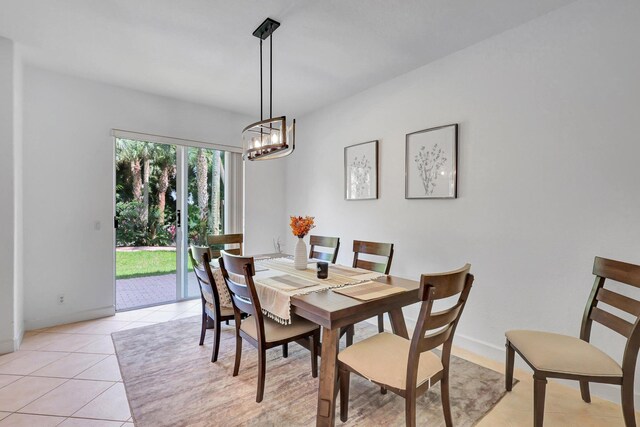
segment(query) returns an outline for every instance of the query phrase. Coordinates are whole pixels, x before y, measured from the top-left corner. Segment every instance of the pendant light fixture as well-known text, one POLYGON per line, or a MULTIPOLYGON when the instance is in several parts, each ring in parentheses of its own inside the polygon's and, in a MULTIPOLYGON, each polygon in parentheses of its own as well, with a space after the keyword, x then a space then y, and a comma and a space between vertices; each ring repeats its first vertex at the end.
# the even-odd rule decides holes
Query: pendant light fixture
POLYGON ((285 116, 273 117, 272 113, 273 99, 273 45, 272 34, 279 27, 280 23, 268 17, 252 34, 260 40, 260 120, 245 127, 242 133, 244 160, 265 160, 283 157, 292 153, 295 147, 295 118, 289 127, 285 116), (263 109, 263 41, 268 38, 270 46, 269 73, 270 78, 269 85, 269 118, 264 120, 263 109))

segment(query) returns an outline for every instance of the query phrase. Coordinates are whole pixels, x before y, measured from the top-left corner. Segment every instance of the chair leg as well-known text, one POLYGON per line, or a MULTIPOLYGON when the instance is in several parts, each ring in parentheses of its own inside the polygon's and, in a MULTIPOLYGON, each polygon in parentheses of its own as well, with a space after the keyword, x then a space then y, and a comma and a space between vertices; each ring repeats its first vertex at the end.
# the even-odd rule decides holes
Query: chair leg
POLYGON ((387 393, 387 389, 383 386, 380 387, 380 392, 382 395, 386 395, 387 393))
POLYGON ((229 324, 229 320, 226 320, 225 322, 228 327, 229 324))
POLYGON ((505 381, 505 385, 506 391, 512 391, 513 384, 513 380, 514 362, 515 352, 509 341, 507 339, 506 344, 506 360, 505 381))
POLYGON ((348 418, 349 389, 350 385, 350 372, 346 369, 340 367, 339 370, 340 394, 340 417, 341 421, 346 422, 348 418))
POLYGON ((287 358, 288 356, 288 343, 284 343, 283 345, 282 343, 282 352, 283 358, 287 358))
POLYGON ((546 378, 536 378, 534 374, 534 427, 542 427, 543 425, 544 414, 545 394, 546 386, 547 382, 546 378))
POLYGON ((405 397, 405 419, 407 427, 416 427, 416 390, 415 389, 411 390, 407 390, 407 393, 405 397))
POLYGON ((239 371, 240 364, 242 351, 242 339, 238 334, 236 337, 236 350, 234 368, 233 375, 234 377, 238 375, 239 371))
POLYGON ((221 323, 220 321, 216 321, 216 323, 214 333, 214 338, 212 354, 211 362, 214 363, 217 361, 218 356, 221 337, 221 323))
POLYGON ((378 328, 379 333, 385 332, 384 331, 384 315, 382 314, 380 314, 377 316, 378 328))
POLYGON ((623 383, 621 389, 621 398, 624 421, 626 427, 636 427, 635 413, 634 406, 634 387, 633 376, 628 381, 624 381, 627 379, 623 379, 623 383))
POLYGON ((350 325, 347 330, 346 335, 346 346, 348 347, 352 345, 353 344, 353 340, 355 333, 355 327, 354 325, 350 325))
POLYGON ((446 427, 452 427, 452 419, 450 403, 449 386, 449 376, 448 369, 446 369, 440 382, 441 386, 441 399, 446 427))
POLYGON ((317 352, 319 340, 319 329, 310 337, 310 343, 311 363, 312 377, 317 379, 318 371, 318 367, 317 352))
POLYGON ((259 349, 258 356, 258 380, 256 402, 260 403, 263 399, 265 385, 266 365, 266 353, 265 349, 259 349))
POLYGON ((580 388, 581 394, 583 401, 587 403, 591 403, 589 384, 589 382, 587 381, 580 381, 580 388))
POLYGON ((199 345, 201 346, 203 345, 206 333, 207 325, 207 314, 203 312, 202 319, 201 332, 199 345))

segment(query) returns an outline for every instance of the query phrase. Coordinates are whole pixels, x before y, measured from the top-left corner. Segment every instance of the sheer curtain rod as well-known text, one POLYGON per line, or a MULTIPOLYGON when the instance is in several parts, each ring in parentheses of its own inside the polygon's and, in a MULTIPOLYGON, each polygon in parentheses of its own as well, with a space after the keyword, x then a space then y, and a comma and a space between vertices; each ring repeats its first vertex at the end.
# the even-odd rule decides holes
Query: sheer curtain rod
POLYGON ((112 129, 111 134, 114 137, 118 138, 138 140, 147 142, 168 144, 215 149, 221 151, 226 151, 236 153, 242 153, 242 147, 194 140, 150 134, 123 130, 119 129, 112 129))

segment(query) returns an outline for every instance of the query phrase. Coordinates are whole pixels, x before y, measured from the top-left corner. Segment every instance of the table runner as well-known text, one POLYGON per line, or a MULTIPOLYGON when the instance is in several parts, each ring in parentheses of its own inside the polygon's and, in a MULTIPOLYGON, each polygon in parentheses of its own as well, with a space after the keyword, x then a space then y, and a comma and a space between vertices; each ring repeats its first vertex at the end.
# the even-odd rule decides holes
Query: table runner
POLYGON ((384 297, 390 295, 407 291, 404 288, 386 285, 384 283, 368 281, 366 282, 344 288, 338 289, 335 292, 363 301, 368 301, 384 297))
POLYGON ((296 270, 292 258, 272 258, 268 259, 255 261, 257 271, 254 279, 263 314, 279 323, 287 325, 291 323, 290 305, 292 296, 302 295, 361 283, 384 276, 384 274, 357 268, 331 265, 328 279, 318 279, 316 273, 316 263, 310 263, 306 270, 296 270))

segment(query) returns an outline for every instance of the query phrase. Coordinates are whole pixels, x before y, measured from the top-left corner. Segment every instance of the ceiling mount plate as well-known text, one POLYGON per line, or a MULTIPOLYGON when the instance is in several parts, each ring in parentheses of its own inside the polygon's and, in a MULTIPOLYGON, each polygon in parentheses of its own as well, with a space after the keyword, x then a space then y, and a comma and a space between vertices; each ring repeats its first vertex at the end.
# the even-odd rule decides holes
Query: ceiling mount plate
POLYGON ((253 36, 257 37, 263 40, 267 39, 280 25, 280 23, 270 18, 268 18, 253 32, 253 36))

